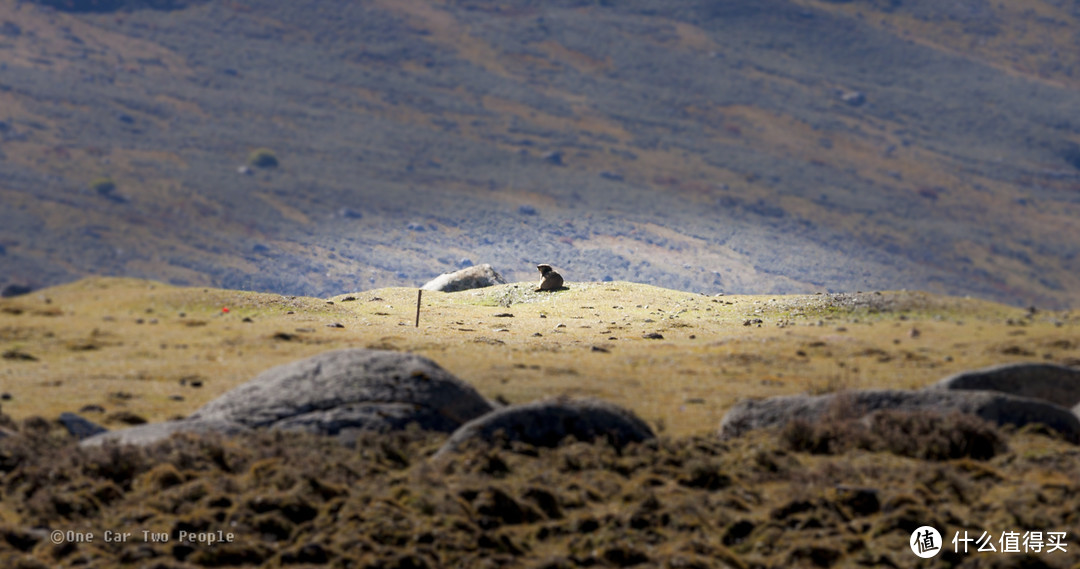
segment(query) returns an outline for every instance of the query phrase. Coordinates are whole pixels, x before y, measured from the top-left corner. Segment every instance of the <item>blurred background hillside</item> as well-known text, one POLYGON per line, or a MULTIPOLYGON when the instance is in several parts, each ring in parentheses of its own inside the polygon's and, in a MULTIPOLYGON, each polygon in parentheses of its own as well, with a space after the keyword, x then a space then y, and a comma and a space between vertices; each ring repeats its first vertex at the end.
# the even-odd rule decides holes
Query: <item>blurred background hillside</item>
POLYGON ((46 286, 93 274, 145 277, 172 283, 321 296, 384 286, 413 286, 472 262, 491 263, 510 280, 534 280, 536 262, 553 262, 570 281, 627 280, 691 291, 745 293, 920 289, 1051 308, 1080 307, 1080 4, 1067 0, 666 0, 371 0, 20 0, 0 3, 0 285, 46 286))

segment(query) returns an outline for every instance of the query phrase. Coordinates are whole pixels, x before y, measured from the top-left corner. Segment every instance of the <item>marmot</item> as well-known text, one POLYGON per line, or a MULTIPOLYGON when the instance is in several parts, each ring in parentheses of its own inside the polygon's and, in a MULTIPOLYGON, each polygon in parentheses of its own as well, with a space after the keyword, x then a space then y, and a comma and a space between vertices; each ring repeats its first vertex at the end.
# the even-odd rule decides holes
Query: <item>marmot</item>
POLYGON ((541 264, 536 266, 542 276, 539 286, 538 291, 550 291, 562 289, 564 281, 561 275, 557 272, 548 264, 541 264))

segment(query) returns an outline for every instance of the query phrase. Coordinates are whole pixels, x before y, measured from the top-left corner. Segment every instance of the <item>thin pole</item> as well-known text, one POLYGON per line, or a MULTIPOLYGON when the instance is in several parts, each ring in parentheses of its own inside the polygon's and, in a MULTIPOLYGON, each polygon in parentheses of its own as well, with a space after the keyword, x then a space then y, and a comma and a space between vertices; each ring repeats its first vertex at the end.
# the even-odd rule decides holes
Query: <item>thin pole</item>
POLYGON ((415 326, 418 328, 419 324, 421 305, 422 289, 418 289, 415 326))

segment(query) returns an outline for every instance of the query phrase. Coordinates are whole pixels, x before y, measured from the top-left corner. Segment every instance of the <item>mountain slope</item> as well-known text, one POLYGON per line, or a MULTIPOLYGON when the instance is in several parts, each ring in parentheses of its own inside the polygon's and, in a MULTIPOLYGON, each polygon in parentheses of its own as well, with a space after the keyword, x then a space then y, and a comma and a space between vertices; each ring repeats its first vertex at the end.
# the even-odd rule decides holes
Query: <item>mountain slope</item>
POLYGON ((532 279, 536 262, 555 262, 571 280, 630 280, 686 290, 777 293, 910 288, 1052 307, 1076 306, 1080 291, 1080 132, 1074 45, 1076 9, 1054 1, 975 2, 677 1, 657 10, 654 3, 385 1, 328 8, 323 2, 179 2, 176 10, 135 9, 71 14, 29 3, 0 7, 0 101, 4 109, 0 148, 0 278, 44 285, 96 273, 154 278, 177 283, 325 296, 359 288, 416 285, 466 259, 492 263, 512 280, 532 279), (280 165, 237 173, 253 149, 273 150, 280 165))

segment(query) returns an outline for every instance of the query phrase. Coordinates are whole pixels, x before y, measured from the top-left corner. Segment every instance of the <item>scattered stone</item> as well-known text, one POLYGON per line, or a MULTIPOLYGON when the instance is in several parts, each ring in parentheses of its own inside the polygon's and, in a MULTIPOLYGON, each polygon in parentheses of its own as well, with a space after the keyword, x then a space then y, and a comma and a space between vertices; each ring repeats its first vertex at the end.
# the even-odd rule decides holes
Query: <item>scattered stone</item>
POLYGON ((843 93, 839 96, 842 101, 852 106, 860 106, 866 103, 866 95, 859 91, 848 91, 843 93))
POLYGON ((593 352, 606 353, 610 353, 610 349, 603 347, 595 345, 591 347, 591 351, 593 352))
POLYGON ((248 164, 255 167, 263 169, 273 169, 279 167, 279 160, 272 150, 265 148, 258 148, 250 153, 248 160, 248 164))
POLYGON ((145 424, 148 422, 145 418, 127 410, 120 410, 122 411, 117 411, 105 417, 105 421, 111 423, 121 423, 134 426, 145 424))
POLYGON ((481 264, 449 273, 445 273, 424 284, 421 288, 430 291, 453 292, 487 287, 499 284, 506 284, 505 279, 488 264, 481 264))
POLYGON ((527 205, 521 205, 518 209, 518 213, 522 215, 533 216, 537 215, 538 212, 534 206, 525 204, 527 205))
POLYGON ((347 349, 325 353, 270 369, 197 410, 189 419, 230 421, 258 428, 267 427, 296 429, 325 434, 342 434, 348 430, 396 430, 415 422, 423 429, 450 432, 464 423, 490 411, 492 406, 470 386, 426 358, 413 354, 381 350, 347 349))
POLYGON ((348 207, 343 207, 338 211, 339 216, 346 219, 362 219, 363 217, 362 212, 356 210, 348 207))
POLYGON ((563 156, 561 152, 556 151, 552 151, 543 155, 543 160, 551 164, 556 165, 563 166, 563 156))
POLYGON ((326 327, 331 328, 335 328, 342 329, 346 327, 343 324, 335 322, 336 323, 327 324, 326 327))
POLYGON ((722 419, 719 434, 724 438, 739 436, 753 429, 782 426, 796 418, 815 421, 831 413, 853 418, 863 417, 876 411, 927 411, 944 413, 957 412, 972 414, 997 425, 1014 425, 1018 427, 1033 423, 1040 423, 1057 431, 1073 442, 1080 442, 1080 419, 1068 409, 1036 399, 989 391, 901 390, 860 390, 813 396, 803 395, 781 396, 758 400, 744 400, 735 405, 722 419))
POLYGON ((102 406, 93 404, 83 405, 79 410, 80 413, 103 413, 106 411, 102 406))
POLYGON ((13 400, 13 396, 8 392, 3 392, 5 393, 0 393, 0 400, 7 401, 13 400))
POLYGON ((604 401, 590 398, 573 400, 560 397, 504 407, 469 422, 454 432, 434 456, 441 456, 462 449, 469 441, 480 440, 491 442, 497 441, 505 445, 518 441, 535 446, 554 447, 570 435, 580 441, 592 442, 598 439, 606 439, 617 447, 654 438, 654 434, 647 424, 630 411, 604 401))
POLYGON ((1039 399, 1065 407, 1072 407, 1080 404, 1080 370, 1059 365, 1036 363, 1015 363, 962 372, 948 377, 924 389, 967 390, 986 390, 1039 399))
POLYGON ((59 421, 71 435, 80 440, 84 440, 88 438, 108 431, 107 429, 80 416, 74 413, 68 412, 64 412, 59 416, 59 421))
POLYGON ((657 332, 652 332, 650 333, 644 334, 642 337, 645 339, 664 339, 663 335, 657 332))
POLYGON ((511 318, 515 316, 511 313, 498 313, 500 314, 495 314, 494 317, 501 318, 511 318))
POLYGON ((82 440, 79 444, 84 447, 97 446, 108 444, 147 446, 169 438, 178 433, 208 434, 213 433, 230 436, 247 433, 251 431, 248 427, 234 422, 219 420, 182 420, 147 424, 110 431, 82 440))
POLYGON ((3 359, 17 361, 38 361, 38 358, 25 352, 15 349, 5 351, 2 355, 3 359))

